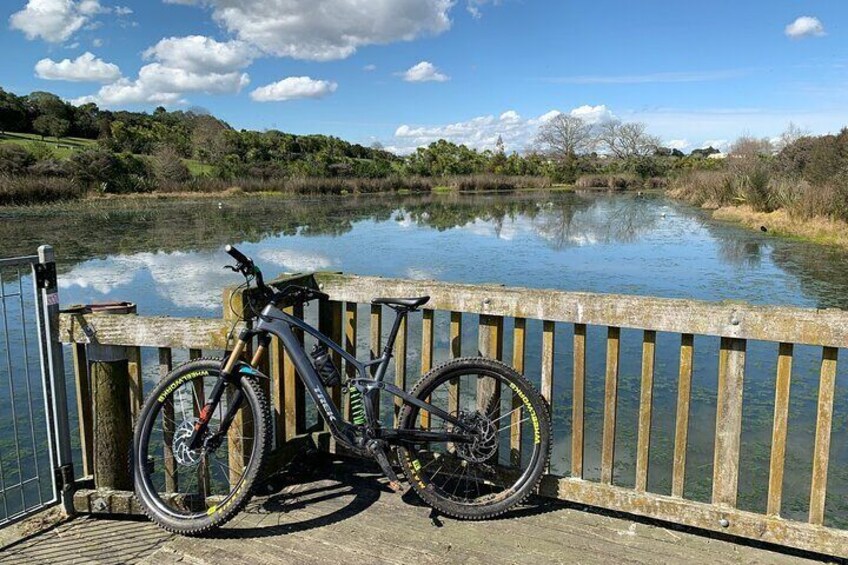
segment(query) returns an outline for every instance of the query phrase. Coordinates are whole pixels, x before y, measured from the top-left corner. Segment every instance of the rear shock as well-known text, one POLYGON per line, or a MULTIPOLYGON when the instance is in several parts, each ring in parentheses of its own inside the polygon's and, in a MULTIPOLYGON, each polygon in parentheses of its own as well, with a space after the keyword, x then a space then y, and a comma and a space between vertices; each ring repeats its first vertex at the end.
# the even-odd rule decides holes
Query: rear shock
POLYGON ((349 392, 349 399, 351 411, 351 417, 353 425, 364 425, 366 422, 366 414, 364 405, 362 401, 362 396, 359 390, 351 385, 349 392))

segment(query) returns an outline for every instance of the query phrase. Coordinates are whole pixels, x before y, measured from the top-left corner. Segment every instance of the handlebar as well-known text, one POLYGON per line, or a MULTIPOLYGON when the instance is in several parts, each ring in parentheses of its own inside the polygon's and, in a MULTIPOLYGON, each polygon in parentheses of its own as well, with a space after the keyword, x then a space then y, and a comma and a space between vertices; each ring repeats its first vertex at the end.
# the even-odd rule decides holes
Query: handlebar
POLYGON ((252 259, 244 254, 232 245, 226 245, 224 249, 227 253, 237 261, 237 266, 228 268, 241 273, 246 277, 253 276, 255 277, 257 287, 262 290, 271 301, 294 294, 301 300, 308 301, 315 299, 325 300, 329 300, 329 295, 311 288, 295 285, 288 285, 281 290, 276 290, 265 285, 261 271, 255 264, 252 259))
POLYGON ((232 245, 226 245, 224 250, 241 264, 246 265, 253 265, 253 261, 248 257, 246 256, 232 245))

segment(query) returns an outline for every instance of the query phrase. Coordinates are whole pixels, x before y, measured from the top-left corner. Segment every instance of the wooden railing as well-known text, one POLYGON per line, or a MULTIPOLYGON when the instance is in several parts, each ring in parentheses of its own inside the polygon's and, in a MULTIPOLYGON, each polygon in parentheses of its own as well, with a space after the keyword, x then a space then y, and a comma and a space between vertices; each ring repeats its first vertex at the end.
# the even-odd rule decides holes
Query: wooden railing
MULTIPOLYGON (((343 343, 348 351, 367 357, 368 351, 357 351, 358 305, 369 304, 374 296, 432 296, 421 317, 420 372, 426 372, 435 364, 435 311, 449 311, 447 357, 458 357, 462 354, 463 315, 478 314, 478 354, 503 360, 505 333, 511 330, 511 363, 518 371, 525 371, 526 345, 536 339, 541 351, 539 387, 547 401, 554 404, 554 381, 570 373, 572 391, 570 457, 570 477, 547 473, 539 489, 542 495, 804 550, 848 557, 848 531, 824 525, 838 350, 848 346, 848 313, 837 310, 821 310, 670 299, 388 279, 319 272, 313 279, 333 300, 321 305, 320 322, 324 332, 343 343), (774 395, 774 407, 766 513, 737 509, 746 351, 751 340, 779 343, 774 395), (806 522, 781 518, 793 353, 795 344, 821 347, 821 357, 808 516, 806 522), (719 336, 712 491, 709 503, 686 499, 684 492, 696 336, 719 336), (680 334, 676 414, 662 416, 675 419, 670 495, 658 494, 648 490, 657 332, 680 334), (614 484, 619 374, 623 330, 642 330, 640 381, 634 487, 614 484), (594 343, 587 339, 587 327, 606 327, 603 412, 599 480, 584 479, 587 378, 587 358, 594 343), (556 366, 556 330, 563 325, 573 326, 572 367, 556 366), (541 335, 530 335, 528 320, 541 320, 541 335)), ((100 344, 160 348, 161 371, 170 369, 170 349, 224 349, 232 319, 218 320, 63 314, 61 327, 63 339, 74 344, 81 427, 84 444, 83 473, 91 473, 91 411, 84 406, 91 393, 81 345, 86 341, 82 320, 94 327, 100 344)), ((278 445, 307 433, 304 391, 285 352, 276 343, 268 370, 278 445)), ((396 384, 408 389, 409 328, 405 325, 398 334, 394 372, 396 384)), ((379 354, 383 313, 379 306, 370 306, 369 355, 379 354)), ((131 407, 138 407, 142 392, 139 368, 131 372, 131 407)), ((519 444, 523 440, 517 432, 510 440, 519 444)))

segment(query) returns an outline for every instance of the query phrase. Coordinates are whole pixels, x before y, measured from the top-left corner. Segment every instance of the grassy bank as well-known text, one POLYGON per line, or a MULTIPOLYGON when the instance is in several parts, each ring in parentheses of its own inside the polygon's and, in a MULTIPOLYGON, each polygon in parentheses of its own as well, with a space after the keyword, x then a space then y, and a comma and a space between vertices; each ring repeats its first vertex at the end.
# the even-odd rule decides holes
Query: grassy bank
MULTIPOLYGON (((228 181, 203 177, 181 182, 161 182, 152 190, 125 192, 119 196, 157 196, 172 195, 176 197, 204 195, 273 194, 298 195, 359 194, 395 193, 415 192, 419 193, 453 191, 463 192, 512 191, 523 189, 546 189, 552 186, 546 177, 489 175, 484 174, 446 177, 407 177, 395 176, 379 179, 355 178, 236 179, 228 181)), ((16 176, 0 175, 0 206, 15 206, 99 198, 110 194, 93 187, 87 188, 72 179, 57 177, 16 176)))
POLYGON ((761 230, 765 229, 769 233, 781 236, 796 238, 820 244, 837 246, 848 248, 848 222, 823 217, 801 218, 792 215, 785 210, 778 210, 771 212, 759 212, 746 205, 719 208, 713 211, 713 217, 718 220, 732 221, 753 229, 761 230))

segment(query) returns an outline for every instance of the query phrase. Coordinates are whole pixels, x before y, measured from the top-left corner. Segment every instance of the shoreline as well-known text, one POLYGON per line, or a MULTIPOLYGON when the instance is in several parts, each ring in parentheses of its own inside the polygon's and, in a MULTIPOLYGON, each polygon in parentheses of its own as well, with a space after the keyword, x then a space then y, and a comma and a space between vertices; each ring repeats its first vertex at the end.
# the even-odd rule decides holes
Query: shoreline
POLYGON ((805 218, 794 217, 782 209, 771 212, 756 212, 748 204, 736 207, 726 206, 711 210, 711 217, 716 220, 732 222, 754 230, 760 230, 772 235, 799 240, 826 246, 848 249, 848 223, 823 217, 805 218))

